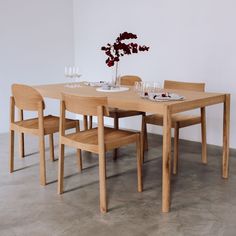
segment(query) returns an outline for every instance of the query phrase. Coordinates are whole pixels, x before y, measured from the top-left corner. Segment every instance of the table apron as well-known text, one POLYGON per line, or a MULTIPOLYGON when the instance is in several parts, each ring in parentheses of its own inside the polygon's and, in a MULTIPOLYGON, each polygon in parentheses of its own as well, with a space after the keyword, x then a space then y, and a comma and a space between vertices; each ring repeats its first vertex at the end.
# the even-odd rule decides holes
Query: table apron
POLYGON ((191 110, 198 108, 204 107, 212 105, 220 104, 225 102, 225 94, 221 95, 220 96, 203 99, 196 100, 192 101, 188 101, 184 103, 178 103, 170 105, 170 109, 172 114, 186 111, 191 110))

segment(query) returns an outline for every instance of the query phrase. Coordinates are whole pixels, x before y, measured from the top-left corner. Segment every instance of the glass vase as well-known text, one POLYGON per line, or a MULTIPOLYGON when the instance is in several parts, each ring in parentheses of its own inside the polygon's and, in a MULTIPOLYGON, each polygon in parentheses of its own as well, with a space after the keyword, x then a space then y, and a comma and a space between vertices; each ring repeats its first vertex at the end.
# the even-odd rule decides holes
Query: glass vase
POLYGON ((116 62, 113 68, 112 83, 112 85, 116 87, 120 87, 120 70, 119 72, 120 67, 118 62, 116 62))

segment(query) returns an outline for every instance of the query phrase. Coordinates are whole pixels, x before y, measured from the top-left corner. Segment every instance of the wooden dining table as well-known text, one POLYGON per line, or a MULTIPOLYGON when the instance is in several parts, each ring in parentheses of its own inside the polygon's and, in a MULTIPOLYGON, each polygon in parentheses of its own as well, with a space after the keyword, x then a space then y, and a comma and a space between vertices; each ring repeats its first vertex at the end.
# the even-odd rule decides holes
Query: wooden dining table
POLYGON ((61 99, 62 93, 70 93, 85 96, 106 96, 108 99, 108 105, 109 107, 127 110, 133 110, 163 115, 163 143, 162 166, 162 212, 169 212, 170 210, 171 173, 171 115, 177 113, 213 105, 223 103, 223 143, 222 166, 222 178, 227 179, 229 175, 229 140, 230 118, 230 94, 224 93, 213 93, 178 90, 168 90, 168 92, 174 92, 185 97, 184 100, 177 101, 157 102, 142 98, 134 91, 133 87, 125 86, 130 88, 128 91, 120 92, 97 92, 95 87, 83 85, 81 82, 80 87, 72 88, 69 87, 64 84, 53 84, 34 86, 35 89, 45 98, 61 99))

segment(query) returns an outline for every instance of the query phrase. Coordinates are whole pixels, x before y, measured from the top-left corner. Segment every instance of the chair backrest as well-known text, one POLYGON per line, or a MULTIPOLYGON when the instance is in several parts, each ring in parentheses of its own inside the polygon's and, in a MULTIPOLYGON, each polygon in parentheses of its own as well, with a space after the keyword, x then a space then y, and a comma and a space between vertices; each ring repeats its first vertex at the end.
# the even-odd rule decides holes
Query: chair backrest
POLYGON ((104 115, 109 115, 107 97, 91 97, 81 96, 70 94, 62 94, 61 108, 60 123, 60 135, 63 136, 65 135, 65 112, 68 111, 74 113, 85 115, 93 116, 97 116, 98 118, 98 140, 99 150, 104 151, 104 115))
POLYGON ((65 110, 69 111, 70 112, 83 115, 96 116, 98 115, 98 107, 103 107, 104 111, 104 115, 109 115, 107 97, 94 97, 80 96, 72 94, 62 94, 62 101, 64 102, 65 106, 65 110))
POLYGON ((175 81, 165 80, 164 83, 164 89, 169 89, 186 90, 201 92, 204 92, 205 90, 205 83, 199 83, 183 82, 175 81))
POLYGON ((140 82, 142 81, 140 77, 132 75, 124 75, 126 76, 122 76, 120 79, 120 84, 123 85, 132 86, 136 83, 134 82, 140 82))
POLYGON ((16 107, 20 109, 20 110, 37 111, 41 108, 39 106, 41 105, 44 110, 45 106, 43 98, 39 92, 33 88, 29 86, 21 84, 13 84, 12 87, 12 93, 16 107))

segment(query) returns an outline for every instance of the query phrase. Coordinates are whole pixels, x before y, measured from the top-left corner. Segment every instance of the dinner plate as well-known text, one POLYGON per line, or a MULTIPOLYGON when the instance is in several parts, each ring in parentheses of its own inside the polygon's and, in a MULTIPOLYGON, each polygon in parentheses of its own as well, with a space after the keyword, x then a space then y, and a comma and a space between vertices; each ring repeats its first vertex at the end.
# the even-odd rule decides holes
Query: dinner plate
POLYGON ((127 91, 130 89, 127 87, 122 87, 112 88, 112 87, 108 89, 101 87, 100 87, 96 89, 96 91, 103 92, 110 92, 108 93, 116 92, 120 92, 127 91))
POLYGON ((148 99, 154 101, 175 101, 184 100, 185 98, 184 96, 177 94, 173 93, 169 93, 168 96, 169 97, 163 97, 163 95, 162 97, 163 93, 151 93, 148 95, 148 99))

